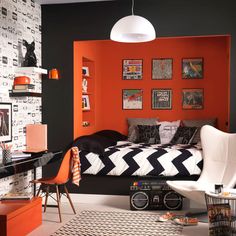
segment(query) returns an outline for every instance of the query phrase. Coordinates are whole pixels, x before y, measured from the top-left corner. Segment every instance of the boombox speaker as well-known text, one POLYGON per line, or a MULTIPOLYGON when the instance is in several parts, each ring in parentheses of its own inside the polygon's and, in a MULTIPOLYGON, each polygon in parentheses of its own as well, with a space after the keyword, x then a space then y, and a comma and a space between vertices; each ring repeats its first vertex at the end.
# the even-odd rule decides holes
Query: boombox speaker
POLYGON ((170 187, 164 182, 159 182, 150 180, 150 181, 145 180, 143 181, 133 182, 133 185, 130 186, 130 209, 133 210, 178 210, 182 209, 182 196, 174 191, 170 189, 170 187))

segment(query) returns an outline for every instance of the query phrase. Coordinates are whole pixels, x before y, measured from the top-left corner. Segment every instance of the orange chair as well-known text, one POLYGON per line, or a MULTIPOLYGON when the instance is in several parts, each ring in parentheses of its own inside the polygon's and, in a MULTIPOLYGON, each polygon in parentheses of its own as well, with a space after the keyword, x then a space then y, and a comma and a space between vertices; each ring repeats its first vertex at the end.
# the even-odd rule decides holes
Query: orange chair
POLYGON ((65 185, 69 180, 71 176, 71 169, 72 153, 72 149, 69 149, 64 156, 58 172, 56 176, 55 177, 47 178, 42 178, 35 180, 30 181, 35 184, 39 183, 41 184, 39 189, 37 193, 37 196, 39 196, 41 190, 43 190, 43 187, 46 187, 46 192, 45 197, 46 195, 44 206, 44 212, 46 212, 47 203, 48 199, 48 196, 52 197, 57 203, 58 210, 60 221, 61 222, 62 222, 60 204, 61 195, 65 194, 60 192, 59 186, 63 186, 67 197, 73 210, 74 214, 76 214, 76 212, 68 192, 66 185, 65 185), (56 199, 51 196, 50 187, 53 187, 51 186, 55 186, 56 190, 56 199))

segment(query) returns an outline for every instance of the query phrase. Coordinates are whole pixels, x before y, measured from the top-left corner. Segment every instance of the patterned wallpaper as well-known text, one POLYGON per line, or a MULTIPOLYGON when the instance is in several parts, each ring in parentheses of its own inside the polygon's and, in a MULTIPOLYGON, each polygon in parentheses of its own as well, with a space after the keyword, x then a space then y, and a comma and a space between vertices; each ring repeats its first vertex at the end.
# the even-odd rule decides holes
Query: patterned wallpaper
MULTIPOLYGON (((22 44, 22 40, 24 39, 29 43, 35 40, 35 52, 37 59, 37 65, 41 67, 41 6, 35 3, 34 0, 0 0, 0 103, 3 102, 12 103, 12 140, 13 150, 20 150, 25 148, 25 128, 26 124, 29 124, 41 122, 41 98, 29 97, 15 97, 13 98, 9 97, 9 91, 12 87, 14 78, 17 75, 24 75, 14 73, 16 67, 21 66, 27 49, 22 44)), ((0 195, 4 192, 11 190, 14 185, 17 191, 20 189, 28 189, 28 178, 31 178, 32 171, 28 172, 24 173, 0 180, 0 195)), ((41 75, 35 74, 26 75, 31 78, 31 83, 35 84, 35 88, 36 92, 41 92, 41 75)))
MULTIPOLYGON (((37 64, 41 66, 41 6, 35 3, 34 0, 0 0, 0 17, 1 15, 0 24, 0 102, 8 102, 12 103, 12 108, 13 112, 12 117, 12 139, 13 149, 23 149, 25 144, 25 125, 33 123, 41 122, 41 98, 27 97, 10 98, 9 95, 8 90, 12 88, 14 76, 19 74, 15 74, 14 71, 17 66, 21 66, 26 49, 22 44, 23 39, 30 43, 34 40, 35 42, 35 53, 38 61, 37 64)), ((35 84, 35 88, 37 92, 41 92, 41 75, 34 74, 28 75, 31 79, 31 83, 35 84)))

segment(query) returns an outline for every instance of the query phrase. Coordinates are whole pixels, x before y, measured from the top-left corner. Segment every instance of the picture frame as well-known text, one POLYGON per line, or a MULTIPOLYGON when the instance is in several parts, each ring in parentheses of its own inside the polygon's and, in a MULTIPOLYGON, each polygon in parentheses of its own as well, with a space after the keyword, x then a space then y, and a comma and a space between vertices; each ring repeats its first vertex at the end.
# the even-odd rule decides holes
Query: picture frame
POLYGON ((182 61, 182 79, 202 79, 203 77, 203 58, 183 58, 182 61))
POLYGON ((143 60, 141 59, 123 59, 122 62, 122 79, 125 80, 142 80, 143 72, 143 60))
POLYGON ((0 103, 0 142, 11 142, 12 140, 12 104, 10 103, 0 103))
POLYGON ((122 109, 125 110, 141 110, 143 107, 143 90, 141 89, 123 89, 122 92, 122 109))
POLYGON ((172 109, 172 89, 168 88, 162 89, 162 88, 160 89, 152 89, 152 100, 151 105, 152 103, 152 109, 155 110, 155 109, 166 110, 166 109, 168 110, 172 109))
POLYGON ((82 109, 85 110, 90 110, 90 106, 89 95, 82 95, 82 109))
POLYGON ((173 71, 173 59, 171 58, 156 58, 152 59, 152 80, 170 80, 172 79, 173 71))
POLYGON ((185 109, 195 109, 195 110, 199 109, 203 109, 204 107, 204 89, 202 88, 185 88, 187 89, 182 89, 182 108, 185 109))
POLYGON ((89 67, 83 66, 82 69, 82 75, 87 76, 91 75, 89 73, 89 67))

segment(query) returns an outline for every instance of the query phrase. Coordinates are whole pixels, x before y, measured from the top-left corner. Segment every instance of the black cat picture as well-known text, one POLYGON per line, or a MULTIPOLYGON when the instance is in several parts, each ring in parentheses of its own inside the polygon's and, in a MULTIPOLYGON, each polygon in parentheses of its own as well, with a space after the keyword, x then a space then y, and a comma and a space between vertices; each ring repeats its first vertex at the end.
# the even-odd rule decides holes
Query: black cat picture
POLYGON ((25 57, 23 62, 23 66, 26 67, 37 67, 37 60, 36 56, 34 52, 35 48, 35 44, 34 40, 30 45, 26 40, 23 40, 23 46, 25 46, 27 51, 26 52, 25 57))

